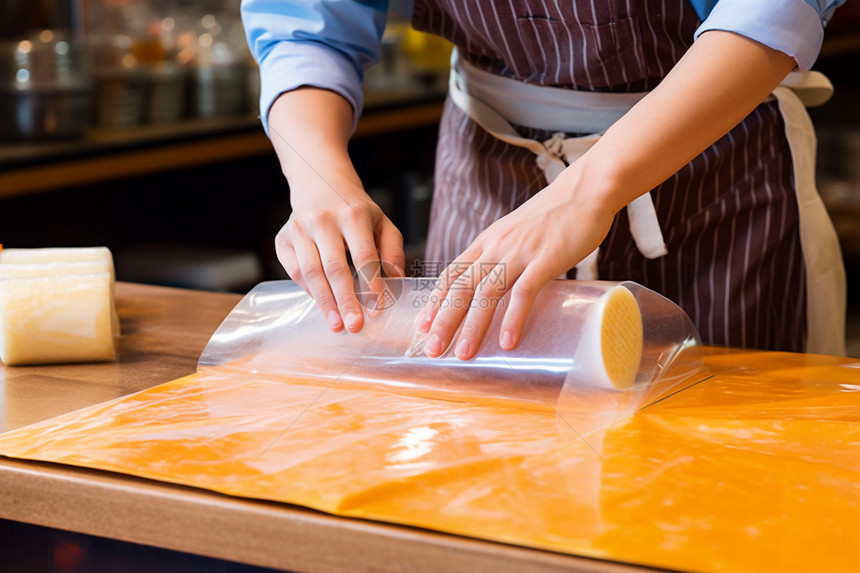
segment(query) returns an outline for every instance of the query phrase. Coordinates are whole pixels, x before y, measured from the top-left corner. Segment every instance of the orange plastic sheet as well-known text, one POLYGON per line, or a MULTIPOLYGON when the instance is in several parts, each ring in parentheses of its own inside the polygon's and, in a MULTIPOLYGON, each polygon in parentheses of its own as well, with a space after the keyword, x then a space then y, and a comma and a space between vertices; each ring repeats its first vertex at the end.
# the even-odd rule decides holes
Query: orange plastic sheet
POLYGON ((418 526, 468 536, 657 567, 699 571, 854 571, 860 542, 860 360, 809 355, 705 349, 705 371, 627 418, 582 437, 552 410, 405 395, 380 387, 360 387, 272 374, 208 368, 186 378, 0 436, 0 454, 108 470, 209 489, 232 495, 293 503, 336 514, 418 526))

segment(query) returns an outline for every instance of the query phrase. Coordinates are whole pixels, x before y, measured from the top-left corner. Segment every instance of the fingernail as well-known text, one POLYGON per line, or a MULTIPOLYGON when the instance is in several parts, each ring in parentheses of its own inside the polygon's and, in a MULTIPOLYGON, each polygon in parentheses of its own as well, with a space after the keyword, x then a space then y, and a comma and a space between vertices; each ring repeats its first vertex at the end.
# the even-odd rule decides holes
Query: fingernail
POLYGON ((501 345, 503 349, 508 350, 514 349, 515 342, 513 337, 509 331, 504 331, 501 338, 501 345))
POLYGON ((456 353, 457 358, 464 360, 468 359, 471 355, 471 344, 469 340, 465 339, 460 340, 456 348, 455 355, 456 353))
POLYGON ((432 322, 432 316, 428 313, 424 313, 421 318, 419 324, 419 328, 421 332, 425 333, 429 332, 429 329, 432 322))
POLYGON ((352 331, 357 330, 359 327, 360 315, 351 312, 346 315, 345 320, 348 329, 352 331))
POLYGON ((375 300, 373 304, 365 306, 365 310, 366 314, 370 317, 374 317, 378 316, 381 312, 381 306, 382 298, 375 300))
POLYGON ((327 321, 329 325, 332 329, 338 329, 342 327, 342 324, 339 313, 333 310, 327 314, 327 321))
POLYGON ((434 334, 429 337, 425 346, 425 352, 428 356, 433 357, 439 356, 442 352, 442 342, 440 338, 437 334, 434 334))

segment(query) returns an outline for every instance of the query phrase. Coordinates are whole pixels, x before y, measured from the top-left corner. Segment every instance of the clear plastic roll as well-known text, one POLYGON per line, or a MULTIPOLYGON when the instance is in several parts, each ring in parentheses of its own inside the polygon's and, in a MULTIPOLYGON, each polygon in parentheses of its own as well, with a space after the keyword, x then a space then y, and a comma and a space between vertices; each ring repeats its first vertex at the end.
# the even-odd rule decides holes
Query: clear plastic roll
POLYGON ((311 298, 292 280, 259 283, 231 312, 211 338, 200 359, 199 371, 217 369, 318 384, 323 387, 372 387, 379 390, 464 402, 499 403, 514 407, 553 410, 576 431, 583 435, 629 416, 686 382, 694 383, 701 366, 699 336, 686 314, 673 302, 633 282, 553 280, 539 293, 518 346, 509 352, 499 347, 499 331, 508 296, 499 299, 493 321, 475 357, 464 362, 453 355, 459 332, 445 354, 433 359, 423 353, 424 335, 417 333, 416 322, 436 282, 431 278, 384 279, 384 310, 366 318, 364 327, 357 333, 331 331, 311 298))

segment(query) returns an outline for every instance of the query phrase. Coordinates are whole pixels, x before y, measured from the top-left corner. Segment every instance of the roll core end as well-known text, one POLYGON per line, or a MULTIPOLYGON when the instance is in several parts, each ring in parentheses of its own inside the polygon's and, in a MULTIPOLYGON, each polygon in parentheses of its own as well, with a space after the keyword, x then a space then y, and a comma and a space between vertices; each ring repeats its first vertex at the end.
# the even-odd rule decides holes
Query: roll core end
POLYGON ((623 287, 615 287, 608 293, 602 315, 600 334, 600 345, 602 362, 609 384, 616 389, 623 390, 632 386, 638 373, 643 349, 643 325, 641 312, 637 301, 631 291, 623 287))

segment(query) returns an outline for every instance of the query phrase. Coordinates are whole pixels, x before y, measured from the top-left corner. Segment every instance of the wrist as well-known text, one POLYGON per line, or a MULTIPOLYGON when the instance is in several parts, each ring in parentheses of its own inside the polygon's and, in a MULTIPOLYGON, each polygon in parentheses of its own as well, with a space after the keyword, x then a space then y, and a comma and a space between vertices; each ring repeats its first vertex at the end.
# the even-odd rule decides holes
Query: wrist
POLYGON ((551 186, 561 193, 565 201, 569 201, 586 211, 583 215, 601 218, 611 218, 636 197, 628 197, 631 186, 625 186, 621 172, 613 162, 604 160, 600 154, 587 153, 563 171, 551 186))
POLYGON ((358 205, 369 199, 357 174, 352 170, 342 173, 330 169, 323 171, 307 169, 303 169, 292 172, 287 178, 290 190, 289 194, 291 206, 295 209, 300 209, 309 205, 317 206, 324 204, 334 208, 340 205, 358 205))
POLYGON ((342 189, 345 194, 352 188, 363 189, 348 152, 349 129, 351 122, 352 108, 340 95, 322 89, 301 87, 281 95, 273 104, 269 113, 270 138, 281 165, 282 172, 294 190, 313 189, 319 190, 321 186, 342 189))

